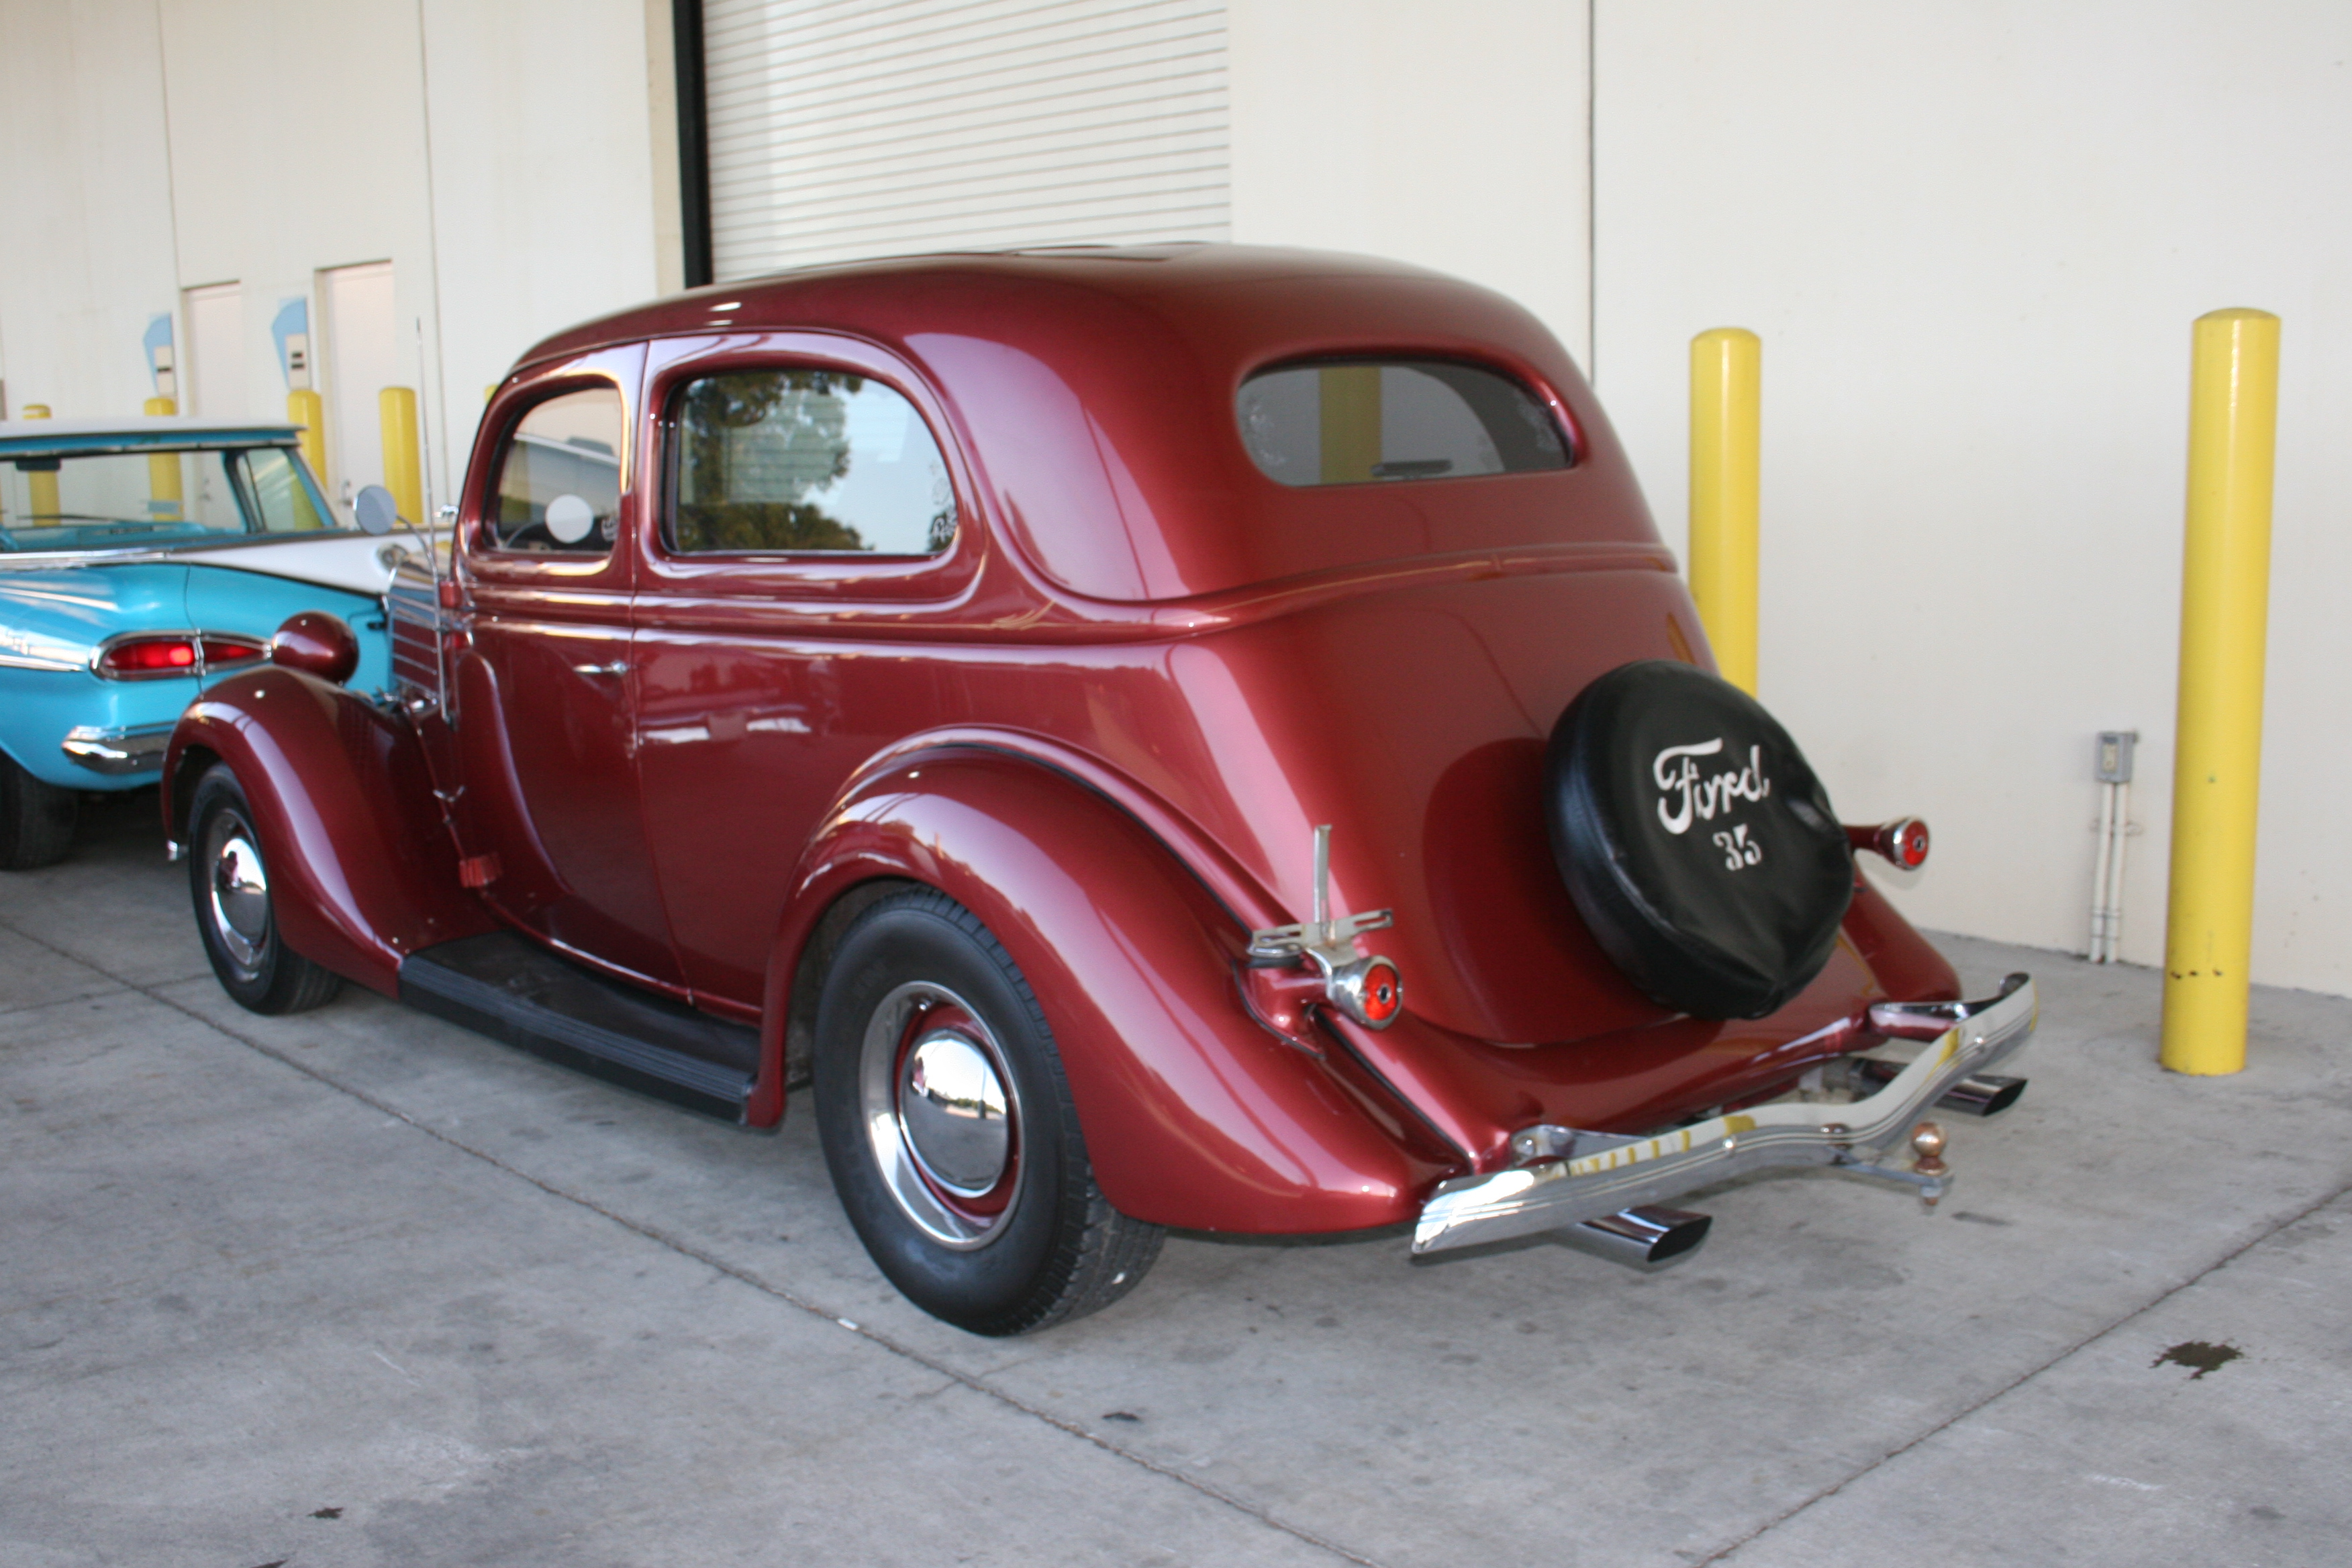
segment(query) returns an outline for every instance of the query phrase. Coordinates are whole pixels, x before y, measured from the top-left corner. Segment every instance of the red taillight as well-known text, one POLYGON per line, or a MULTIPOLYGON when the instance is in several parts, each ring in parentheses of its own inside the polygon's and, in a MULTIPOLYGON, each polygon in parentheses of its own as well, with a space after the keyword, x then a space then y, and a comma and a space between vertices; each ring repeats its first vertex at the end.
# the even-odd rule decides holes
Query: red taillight
POLYGON ((1927 824, 1916 817, 1904 817, 1874 826, 1849 826, 1845 829, 1852 847, 1857 851, 1867 849, 1878 853, 1898 868, 1908 870, 1916 869, 1927 859, 1931 839, 1927 824))
POLYGON ((104 675, 126 676, 194 671, 199 659, 198 640, 185 637, 161 637, 126 640, 113 645, 98 660, 98 670, 104 675))
POLYGON ((159 633, 125 637, 108 647, 97 658, 94 669, 104 679, 134 679, 192 674, 205 675, 264 659, 268 649, 249 640, 230 636, 196 633, 159 633))
POLYGON ((1402 1007, 1402 980, 1393 962, 1383 956, 1374 955, 1357 959, 1328 971, 1323 977, 1324 998, 1349 1018, 1374 1029, 1385 1029, 1399 1016, 1402 1007))
POLYGON ((266 649, 250 645, 213 637, 200 639, 204 661, 208 670, 263 658, 266 649))

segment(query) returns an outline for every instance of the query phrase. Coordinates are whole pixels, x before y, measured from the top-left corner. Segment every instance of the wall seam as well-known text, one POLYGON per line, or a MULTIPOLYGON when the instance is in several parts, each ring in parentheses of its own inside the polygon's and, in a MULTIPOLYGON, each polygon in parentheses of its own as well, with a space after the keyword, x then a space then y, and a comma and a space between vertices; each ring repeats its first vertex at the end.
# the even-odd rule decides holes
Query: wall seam
MULTIPOLYGON (((435 175, 429 71, 429 46, 424 0, 416 0, 419 48, 420 120, 424 147, 428 274, 433 327, 432 387, 444 424, 443 439, 438 443, 445 466, 448 460, 449 436, 440 293, 437 195, 435 175)), ((429 454, 420 465, 426 499, 425 518, 417 521, 429 536, 436 524, 433 463, 429 454)), ((430 409, 419 409, 420 438, 425 438, 434 416, 430 409)), ((426 366, 419 363, 420 397, 425 386, 426 366)), ((421 361, 424 344, 421 324, 418 331, 418 348, 421 361)))
MULTIPOLYGON (((163 122, 163 151, 165 163, 167 222, 172 234, 172 295, 166 310, 173 326, 172 362, 174 407, 182 407, 186 403, 184 384, 187 380, 184 335, 184 321, 183 284, 184 270, 182 256, 182 237, 176 215, 176 172, 173 143, 173 128, 166 37, 163 0, 154 0, 159 88, 163 122)), ((151 353, 144 368, 150 388, 154 390, 157 379, 151 353)))
POLYGON ((1587 0, 1586 144, 1587 148, 1587 330, 1585 371, 1589 384, 1598 387, 1598 287, 1597 30, 1599 0, 1587 0))

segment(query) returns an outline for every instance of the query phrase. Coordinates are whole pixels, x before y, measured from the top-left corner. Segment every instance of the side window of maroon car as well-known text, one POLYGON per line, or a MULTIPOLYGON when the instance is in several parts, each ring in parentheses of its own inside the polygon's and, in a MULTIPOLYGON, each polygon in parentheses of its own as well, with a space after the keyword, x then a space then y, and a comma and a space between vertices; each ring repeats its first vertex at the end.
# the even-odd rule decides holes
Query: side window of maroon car
POLYGON ((516 427, 500 459, 493 511, 485 527, 490 546, 502 551, 596 556, 609 553, 617 536, 624 407, 618 393, 610 387, 596 387, 557 395, 530 408, 516 427))
POLYGON ((667 547, 679 553, 860 552, 888 556, 930 556, 945 551, 954 538, 956 510, 946 463, 918 410, 900 394, 867 377, 835 370, 782 369, 735 371, 688 383, 673 404, 667 547))

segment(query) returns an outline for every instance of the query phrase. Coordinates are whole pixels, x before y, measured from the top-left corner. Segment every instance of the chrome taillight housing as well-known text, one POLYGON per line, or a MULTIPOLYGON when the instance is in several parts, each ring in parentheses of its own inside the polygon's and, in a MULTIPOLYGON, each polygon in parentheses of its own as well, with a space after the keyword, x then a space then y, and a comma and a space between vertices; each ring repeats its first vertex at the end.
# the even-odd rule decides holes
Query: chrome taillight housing
POLYGON ((187 676, 201 677, 259 661, 268 656, 268 645, 259 639, 232 634, 195 631, 138 632, 120 634, 101 644, 90 661, 91 670, 103 679, 130 680, 187 676))
POLYGON ((1930 835, 1927 824, 1917 817, 1906 816, 1874 826, 1846 826, 1849 842, 1856 851, 1867 849, 1879 854, 1901 869, 1913 870, 1923 866, 1929 853, 1930 835))
POLYGON ((1336 966, 1324 976, 1325 998, 1344 1015, 1370 1028, 1384 1029, 1394 1021, 1401 1010, 1402 991, 1400 974, 1391 959, 1374 955, 1336 966))

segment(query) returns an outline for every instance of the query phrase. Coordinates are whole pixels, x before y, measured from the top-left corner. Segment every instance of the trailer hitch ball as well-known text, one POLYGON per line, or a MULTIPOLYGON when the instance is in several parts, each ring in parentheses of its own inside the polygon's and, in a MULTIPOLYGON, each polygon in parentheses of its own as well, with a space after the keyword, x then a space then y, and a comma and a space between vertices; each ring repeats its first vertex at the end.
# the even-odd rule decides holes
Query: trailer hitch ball
POLYGON ((1911 1134, 1910 1144, 1916 1157, 1913 1167, 1916 1174, 1932 1181, 1939 1181, 1948 1176, 1950 1168, 1941 1156, 1948 1142, 1937 1122, 1923 1121, 1917 1124, 1911 1134))

